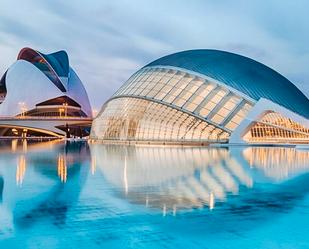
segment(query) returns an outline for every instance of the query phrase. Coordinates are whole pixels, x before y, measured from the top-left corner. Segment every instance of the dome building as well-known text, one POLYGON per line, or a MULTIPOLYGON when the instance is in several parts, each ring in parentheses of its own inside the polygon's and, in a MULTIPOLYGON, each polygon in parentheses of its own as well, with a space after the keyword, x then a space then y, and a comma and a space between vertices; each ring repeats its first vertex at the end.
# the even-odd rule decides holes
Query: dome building
POLYGON ((91 139, 137 143, 141 142, 154 143, 200 144, 217 143, 309 143, 309 100, 300 90, 287 79, 272 69, 252 59, 239 55, 227 52, 215 50, 190 50, 168 55, 152 62, 139 70, 128 79, 103 106, 93 124, 91 134, 91 139))
POLYGON ((87 93, 80 79, 70 65, 68 55, 64 50, 49 54, 44 54, 30 48, 23 48, 19 53, 16 62, 5 72, 0 81, 0 136, 6 136, 19 135, 26 132, 24 135, 52 136, 60 137, 66 135, 66 130, 71 129, 72 134, 80 136, 89 134, 92 116, 92 112, 87 93))

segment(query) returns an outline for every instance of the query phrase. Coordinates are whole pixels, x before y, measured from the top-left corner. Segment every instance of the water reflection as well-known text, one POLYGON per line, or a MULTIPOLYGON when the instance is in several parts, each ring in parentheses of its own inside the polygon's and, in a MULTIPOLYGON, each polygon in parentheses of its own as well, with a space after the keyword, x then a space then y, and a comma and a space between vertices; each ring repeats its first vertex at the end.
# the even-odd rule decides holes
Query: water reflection
POLYGON ((45 219, 53 219, 56 224, 63 224, 66 218, 66 214, 71 206, 76 202, 87 178, 89 167, 90 155, 87 143, 64 143, 60 141, 49 141, 41 143, 29 142, 26 140, 13 140, 6 143, 2 142, 2 146, 0 152, 0 200, 5 200, 5 206, 12 211, 12 218, 16 227, 30 227, 40 220, 45 219), (14 179, 12 176, 12 169, 16 169, 14 179), (15 164, 16 168, 11 166, 15 164), (7 152, 11 149, 11 153, 7 152))
POLYGON ((0 203, 2 203, 3 196, 3 192, 4 180, 2 176, 0 176, 0 203))
POLYGON ((92 158, 96 165, 91 167, 100 170, 106 179, 115 189, 117 195, 128 200, 133 203, 161 209, 164 216, 168 212, 175 214, 177 210, 207 207, 211 210, 219 203, 227 202, 227 197, 239 194, 241 189, 250 189, 261 182, 268 182, 272 183, 278 181, 284 182, 309 170, 309 152, 297 151, 293 148, 245 147, 217 148, 177 147, 128 146, 93 144, 91 148, 92 158), (295 159, 288 161, 291 157, 295 159))
MULTIPOLYGON (((276 224, 284 219, 274 219, 284 214, 293 221, 282 227, 287 230, 294 221, 299 223, 292 228, 297 230, 298 236, 303 237, 308 224, 298 227, 306 215, 308 204, 309 182, 309 151, 298 151, 292 148, 248 147, 214 148, 153 146, 130 146, 95 144, 89 145, 85 142, 65 143, 61 141, 47 141, 39 144, 32 141, 14 140, 0 143, 0 231, 0 247, 9 248, 10 244, 1 241, 6 235, 14 246, 39 248, 35 241, 39 240, 43 248, 57 248, 58 242, 67 242, 61 248, 79 247, 82 241, 87 248, 109 248, 125 246, 134 239, 140 240, 139 248, 175 247, 183 244, 183 248, 204 247, 224 248, 226 240, 217 246, 224 236, 230 240, 232 235, 236 242, 231 248, 236 248, 240 237, 261 226, 261 231, 272 230, 266 223, 276 224), (80 235, 74 237, 72 233, 80 235)), ((241 248, 258 248, 250 245, 252 237, 256 238, 257 233, 247 239, 249 245, 241 248)), ((266 232, 259 237, 265 237, 266 232)), ((281 239, 287 237, 281 234, 281 239)))
POLYGON ((23 180, 25 175, 26 169, 26 160, 24 155, 19 155, 18 158, 18 160, 16 172, 16 184, 18 185, 22 185, 23 180))
MULTIPOLYGON (((34 172, 46 177, 53 182, 45 191, 41 191, 40 195, 35 195, 36 204, 29 208, 28 206, 29 211, 24 212, 23 207, 20 209, 16 207, 14 211, 16 223, 21 226, 28 226, 41 219, 54 217, 54 223, 60 225, 65 223, 67 213, 70 207, 76 203, 86 180, 88 172, 89 153, 87 144, 73 143, 68 143, 64 144, 60 144, 49 154, 45 152, 44 154, 29 158, 29 164, 35 165, 34 172), (31 215, 36 213, 36 216, 31 215)), ((26 201, 32 202, 33 198, 26 201)))
POLYGON ((284 180, 295 174, 298 174, 307 172, 309 167, 309 150, 305 151, 299 150, 294 149, 296 148, 282 148, 278 147, 274 148, 270 147, 249 147, 243 150, 243 156, 249 164, 251 166, 256 167, 263 171, 265 175, 274 179, 279 180, 284 180))
POLYGON ((67 170, 66 159, 65 155, 61 154, 59 154, 58 157, 58 175, 61 181, 65 183, 67 179, 67 170))

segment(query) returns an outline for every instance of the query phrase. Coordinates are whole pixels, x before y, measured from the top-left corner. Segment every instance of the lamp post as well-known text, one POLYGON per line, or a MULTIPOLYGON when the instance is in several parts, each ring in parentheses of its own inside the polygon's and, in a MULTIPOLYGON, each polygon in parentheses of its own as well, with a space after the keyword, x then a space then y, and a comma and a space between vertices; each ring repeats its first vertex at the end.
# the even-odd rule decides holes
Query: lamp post
POLYGON ((18 104, 20 108, 22 118, 23 117, 24 117, 27 110, 27 108, 25 102, 19 102, 18 104))

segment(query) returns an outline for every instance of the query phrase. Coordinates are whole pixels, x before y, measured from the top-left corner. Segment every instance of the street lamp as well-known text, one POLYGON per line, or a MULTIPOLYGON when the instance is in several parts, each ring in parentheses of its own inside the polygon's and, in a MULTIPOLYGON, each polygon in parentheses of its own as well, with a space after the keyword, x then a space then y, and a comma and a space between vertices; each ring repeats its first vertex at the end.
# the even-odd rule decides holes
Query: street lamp
POLYGON ((18 103, 19 105, 21 113, 21 116, 24 117, 27 110, 27 108, 25 102, 20 102, 18 103))

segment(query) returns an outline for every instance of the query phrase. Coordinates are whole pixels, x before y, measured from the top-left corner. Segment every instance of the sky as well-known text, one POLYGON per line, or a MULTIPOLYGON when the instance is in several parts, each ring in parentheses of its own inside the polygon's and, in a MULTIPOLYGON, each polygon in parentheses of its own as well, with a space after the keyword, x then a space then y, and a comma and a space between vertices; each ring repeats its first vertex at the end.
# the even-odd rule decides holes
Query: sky
POLYGON ((97 0, 80 1, 76 0, 0 0, 0 72, 1 76, 15 60, 21 48, 30 47, 45 53, 50 53, 60 50, 66 50, 69 56, 70 64, 75 70, 83 82, 88 93, 93 109, 99 110, 102 105, 133 73, 146 64, 165 55, 184 50, 203 48, 219 49, 244 55, 266 64, 282 74, 290 80, 309 97, 309 1, 305 0, 284 1, 238 0, 231 1, 223 0, 194 0, 190 1, 180 0, 157 0, 153 1, 139 0, 119 0, 115 1, 97 0))

